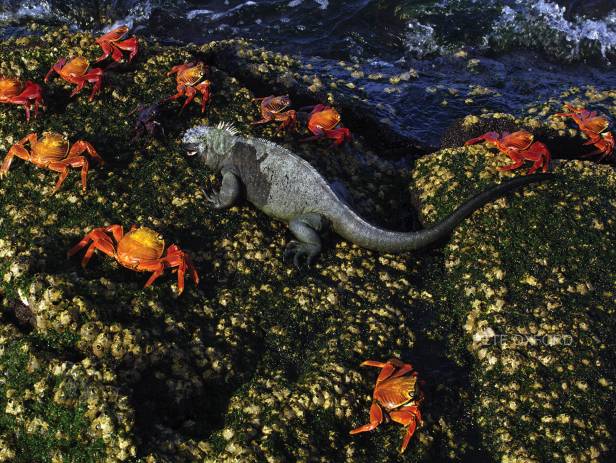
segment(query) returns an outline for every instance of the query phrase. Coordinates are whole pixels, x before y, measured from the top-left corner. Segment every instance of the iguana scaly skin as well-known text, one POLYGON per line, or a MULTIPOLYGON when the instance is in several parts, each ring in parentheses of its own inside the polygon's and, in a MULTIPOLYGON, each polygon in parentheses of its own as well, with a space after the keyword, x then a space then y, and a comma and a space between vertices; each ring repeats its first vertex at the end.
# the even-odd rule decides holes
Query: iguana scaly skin
POLYGON ((290 242, 285 251, 285 257, 293 256, 295 265, 299 265, 300 258, 306 258, 308 265, 320 252, 322 247, 320 233, 328 226, 345 239, 365 248, 378 251, 396 253, 423 248, 448 235, 457 224, 488 202, 506 193, 526 185, 552 178, 551 174, 538 174, 513 178, 474 196, 442 221, 427 229, 411 232, 398 232, 382 229, 370 224, 355 213, 334 191, 328 183, 309 163, 285 148, 265 139, 239 136, 232 126, 222 124, 217 127, 197 126, 184 133, 183 144, 189 155, 197 155, 211 169, 222 174, 222 186, 219 192, 205 196, 215 208, 226 208, 234 205, 243 190, 247 200, 269 216, 287 223, 296 240, 290 242))

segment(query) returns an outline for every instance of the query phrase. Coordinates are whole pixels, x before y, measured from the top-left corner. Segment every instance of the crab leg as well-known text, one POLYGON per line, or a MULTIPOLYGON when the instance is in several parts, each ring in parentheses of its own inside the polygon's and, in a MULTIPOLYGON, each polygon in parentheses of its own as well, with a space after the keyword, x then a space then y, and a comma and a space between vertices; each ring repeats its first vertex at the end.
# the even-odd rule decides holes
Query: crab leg
POLYGON ((274 120, 281 121, 281 125, 276 129, 276 132, 280 131, 289 127, 297 127, 297 119, 295 110, 290 110, 280 115, 277 119, 276 116, 274 120))
POLYGON ((257 121, 251 122, 251 125, 258 125, 267 123, 273 120, 274 120, 272 116, 266 116, 266 117, 257 121))
POLYGON ((412 364, 404 363, 395 358, 390 360, 387 362, 382 362, 367 360, 361 363, 360 366, 370 366, 375 367, 383 369, 382 370, 377 379, 377 384, 381 382, 390 377, 393 378, 401 376, 413 370, 412 364), (394 374, 395 369, 398 368, 398 371, 394 374))
POLYGON ((0 168, 0 177, 7 175, 9 169, 15 156, 24 160, 30 161, 30 154, 25 147, 25 143, 29 142, 31 146, 36 142, 38 138, 36 133, 30 133, 10 148, 0 168))
POLYGON ((186 87, 185 90, 186 99, 180 111, 181 112, 183 111, 194 98, 196 95, 197 91, 192 87, 186 87))
POLYGON ((188 269, 196 286, 199 282, 199 278, 195 268, 189 256, 176 245, 171 245, 167 250, 165 257, 163 258, 165 262, 166 266, 173 268, 174 267, 178 267, 178 294, 182 294, 184 287, 184 281, 185 273, 188 269))
POLYGON ((149 271, 153 271, 152 275, 149 278, 144 285, 144 288, 151 286, 155 281, 158 278, 164 273, 165 266, 163 260, 159 260, 151 263, 143 263, 139 266, 144 270, 149 271))
POLYGON ((100 90, 102 83, 103 70, 100 68, 93 68, 87 73, 82 76, 73 76, 71 80, 76 86, 70 96, 72 97, 78 94, 83 88, 86 83, 89 82, 94 84, 88 101, 92 101, 94 97, 100 90))
POLYGON ((205 112, 207 102, 209 101, 210 95, 210 82, 206 80, 206 81, 203 82, 194 87, 195 89, 201 93, 201 113, 205 112))
POLYGON ((389 415, 392 421, 399 423, 408 428, 403 440, 400 453, 403 453, 406 449, 410 440, 416 429, 417 422, 421 422, 421 414, 417 406, 413 405, 413 406, 404 407, 403 409, 390 412, 389 415))
POLYGON ((319 140, 327 136, 325 130, 320 127, 316 127, 318 128, 315 128, 315 133, 313 136, 305 138, 300 140, 300 142, 306 142, 310 141, 319 140))
POLYGON ((89 164, 87 159, 83 156, 74 156, 61 161, 52 162, 48 166, 49 169, 60 173, 60 175, 52 193, 55 194, 59 189, 68 175, 69 171, 69 167, 77 168, 81 167, 82 191, 85 192, 86 190, 87 173, 89 169, 89 164))
POLYGON ((43 82, 47 83, 51 75, 55 72, 60 75, 60 71, 66 62, 66 58, 60 58, 50 69, 46 75, 43 82))
POLYGON ((504 166, 498 167, 498 171, 506 171, 513 170, 523 165, 525 158, 514 149, 510 149, 506 151, 507 156, 514 162, 510 164, 504 166))
POLYGON ((530 175, 537 170, 542 167, 543 172, 546 172, 550 163, 551 159, 551 155, 547 147, 543 143, 539 142, 534 142, 524 154, 528 160, 536 161, 528 172, 530 175))
POLYGON ((334 140, 335 145, 341 145, 347 138, 349 139, 351 138, 350 134, 350 130, 347 128, 338 128, 331 130, 325 130, 325 136, 330 139, 334 140))
POLYGON ((41 90, 39 86, 31 82, 27 82, 26 87, 23 92, 19 95, 10 99, 10 102, 19 105, 23 105, 26 113, 26 119, 28 123, 30 119, 30 108, 33 103, 34 105, 35 118, 36 116, 37 118, 39 105, 42 101, 41 90), (32 104, 31 100, 35 100, 32 104))
POLYGON ((370 409, 370 423, 359 427, 348 432, 352 435, 373 430, 381 424, 383 420, 383 412, 380 406, 375 402, 373 402, 370 409))
POLYGON ((91 143, 83 140, 79 140, 72 146, 67 157, 67 159, 72 157, 81 155, 85 151, 94 159, 100 164, 104 164, 104 161, 97 152, 91 143))
POLYGON ((13 160, 15 156, 24 160, 29 161, 30 159, 30 154, 24 146, 17 144, 10 148, 6 156, 3 161, 2 165, 0 169, 0 177, 7 175, 13 160))
POLYGON ((111 54, 114 61, 118 62, 122 60, 123 56, 120 50, 116 47, 114 43, 106 41, 102 41, 98 42, 103 51, 103 54, 93 62, 97 63, 104 60, 111 54))
POLYGON ((136 55, 138 51, 138 43, 136 37, 132 37, 120 42, 116 42, 115 45, 119 49, 130 52, 128 62, 131 62, 136 55))
POLYGON ((106 233, 107 229, 103 227, 99 227, 94 229, 90 232, 78 243, 67 252, 67 256, 70 258, 77 253, 91 242, 91 243, 87 250, 81 263, 82 267, 85 268, 96 249, 100 250, 111 257, 115 257, 115 247, 110 237, 106 233))

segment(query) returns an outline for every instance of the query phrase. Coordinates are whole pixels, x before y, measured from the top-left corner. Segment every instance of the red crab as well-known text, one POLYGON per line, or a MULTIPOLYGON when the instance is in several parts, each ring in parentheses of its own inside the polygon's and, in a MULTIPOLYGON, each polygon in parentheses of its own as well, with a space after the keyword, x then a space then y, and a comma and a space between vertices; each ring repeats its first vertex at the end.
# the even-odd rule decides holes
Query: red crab
POLYGON ((614 154, 615 141, 613 133, 608 130, 609 126, 609 122, 607 118, 598 114, 597 112, 575 107, 569 104, 564 105, 571 112, 567 113, 558 113, 557 116, 572 118, 576 123, 580 129, 589 139, 584 145, 594 145, 597 150, 583 156, 586 157, 600 155, 599 161, 614 154))
POLYGON ((184 278, 187 270, 191 275, 196 286, 200 280, 190 257, 175 244, 169 246, 163 258, 165 243, 160 234, 149 228, 132 226, 129 232, 125 234, 121 225, 111 225, 106 227, 99 227, 92 230, 78 243, 68 251, 68 257, 73 256, 89 244, 81 263, 83 268, 85 268, 96 249, 117 260, 122 266, 138 272, 153 272, 143 287, 149 287, 159 277, 163 274, 165 268, 177 268, 178 282, 178 295, 184 291, 184 278), (116 245, 109 235, 110 231, 116 243, 116 245))
POLYGON ((96 39, 96 43, 100 45, 104 53, 94 62, 99 62, 104 60, 111 54, 112 59, 116 62, 121 62, 124 57, 122 51, 129 51, 128 63, 136 56, 138 49, 138 42, 135 36, 122 41, 121 40, 127 33, 129 29, 126 25, 118 27, 96 39))
POLYGON ((346 140, 351 140, 351 134, 349 129, 341 126, 340 122, 341 118, 340 114, 334 108, 321 104, 319 104, 313 107, 308 122, 308 129, 314 135, 301 141, 307 141, 316 140, 324 138, 332 139, 336 145, 340 145, 346 140))
POLYGON ((39 106, 44 106, 41 86, 30 81, 23 82, 17 78, 0 76, 0 103, 7 103, 19 105, 23 105, 26 113, 26 120, 29 121, 31 105, 34 104, 34 115, 37 116, 39 106))
POLYGON ((46 131, 40 141, 36 133, 31 133, 12 146, 9 150, 0 168, 0 176, 6 176, 15 156, 40 167, 61 173, 52 193, 57 192, 68 175, 70 167, 77 168, 81 167, 82 191, 86 191, 87 174, 89 169, 89 162, 87 157, 82 155, 85 151, 93 159, 100 164, 105 163, 90 143, 79 139, 71 147, 66 137, 62 134, 46 131), (30 152, 25 146, 27 142, 30 146, 30 152))
POLYGON ((421 424, 422 420, 419 404, 421 400, 421 393, 417 384, 418 376, 410 364, 404 363, 395 357, 384 363, 370 360, 364 361, 360 366, 370 366, 380 368, 381 372, 377 378, 373 394, 373 400, 370 410, 370 423, 350 431, 351 435, 373 430, 381 424, 385 417, 403 425, 407 430, 401 446, 400 453, 404 452, 418 424, 421 424))
POLYGON ((513 163, 497 169, 501 171, 513 170, 521 166, 527 160, 534 162, 528 173, 531 174, 540 168, 545 173, 548 169, 551 158, 549 150, 543 143, 534 140, 534 136, 525 130, 521 130, 513 133, 504 132, 502 136, 496 132, 489 132, 476 138, 467 141, 464 145, 471 145, 485 141, 495 146, 503 153, 510 157, 513 163))
POLYGON ((260 108, 262 119, 251 123, 253 125, 264 124, 273 121, 278 121, 282 124, 277 128, 277 132, 283 129, 295 126, 297 123, 297 116, 295 110, 291 110, 285 111, 291 103, 288 95, 278 96, 270 95, 269 97, 257 98, 252 101, 261 101, 260 108))
POLYGON ((185 95, 187 97, 180 111, 180 112, 191 102, 198 92, 202 94, 201 109, 202 114, 205 111, 206 105, 210 97, 210 81, 205 79, 208 69, 202 61, 195 63, 188 63, 174 66, 167 74, 168 77, 176 72, 177 93, 167 99, 171 100, 175 100, 180 98, 185 95))
POLYGON ((54 64, 45 77, 44 81, 46 84, 54 71, 64 80, 76 85, 71 95, 71 97, 79 93, 87 82, 94 83, 93 88, 89 98, 90 102, 94 98, 95 94, 99 92, 102 84, 103 69, 99 68, 89 68, 89 61, 85 58, 81 56, 77 56, 67 63, 66 58, 62 58, 54 64))

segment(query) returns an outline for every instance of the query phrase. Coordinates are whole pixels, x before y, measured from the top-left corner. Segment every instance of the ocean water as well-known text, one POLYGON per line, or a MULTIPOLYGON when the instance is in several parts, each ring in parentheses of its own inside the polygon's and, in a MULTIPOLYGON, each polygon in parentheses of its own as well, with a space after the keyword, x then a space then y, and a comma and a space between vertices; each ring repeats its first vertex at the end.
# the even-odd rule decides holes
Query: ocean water
POLYGON ((312 65, 314 73, 329 73, 354 83, 361 96, 369 100, 380 118, 387 119, 397 131, 432 146, 437 146, 442 133, 452 121, 467 114, 494 111, 518 113, 535 101, 559 94, 573 85, 616 89, 616 0, 442 0, 438 1, 288 0, 163 1, 159 0, 75 1, 25 1, 1 0, 0 5, 0 33, 5 36, 27 34, 29 21, 67 24, 76 29, 104 31, 125 23, 141 35, 155 37, 165 43, 202 43, 216 39, 244 37, 271 49, 300 56, 303 62, 312 65))

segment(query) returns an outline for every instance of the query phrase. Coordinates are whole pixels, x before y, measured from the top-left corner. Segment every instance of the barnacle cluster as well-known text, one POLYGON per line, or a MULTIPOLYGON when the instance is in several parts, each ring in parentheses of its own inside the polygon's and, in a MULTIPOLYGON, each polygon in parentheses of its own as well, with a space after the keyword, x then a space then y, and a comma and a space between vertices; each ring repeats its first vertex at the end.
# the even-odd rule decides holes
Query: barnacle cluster
MULTIPOLYGON (((515 462, 542 461, 597 461, 609 451, 614 439, 609 416, 603 412, 614 407, 614 369, 608 341, 615 333, 613 280, 615 257, 612 241, 616 233, 614 192, 616 187, 616 176, 612 167, 584 161, 557 161, 554 171, 561 179, 552 184, 538 185, 488 205, 457 229, 445 247, 441 283, 435 291, 449 310, 443 309, 439 317, 453 352, 471 353, 471 381, 477 396, 468 404, 482 433, 484 443, 496 460, 515 462)), ((424 223, 431 223, 448 214, 465 195, 505 175, 495 170, 503 161, 482 148, 465 147, 444 150, 419 161, 413 175, 424 223)))
MULTIPOLYGON (((100 94, 91 103, 80 97, 68 99, 71 87, 59 79, 46 87, 47 113, 25 126, 19 108, 8 107, 0 113, 0 143, 5 151, 25 132, 50 130, 87 136, 107 162, 107 167, 90 171, 88 192, 79 193, 77 175, 68 175, 66 186, 51 197, 53 174, 26 163, 15 164, 9 176, 0 182, 0 326, 4 334, 0 338, 0 460, 21 463, 51 458, 55 461, 269 461, 396 460, 400 443, 399 428, 353 439, 347 432, 365 420, 374 381, 359 365, 364 359, 406 355, 415 344, 413 310, 430 313, 431 298, 411 281, 422 261, 418 258, 379 256, 342 241, 332 243, 332 252, 305 274, 283 264, 280 253, 287 238, 285 228, 249 207, 239 206, 226 211, 211 211, 205 204, 202 187, 216 181, 213 175, 190 163, 179 144, 182 132, 192 125, 232 121, 242 133, 275 137, 271 128, 250 128, 256 117, 253 93, 236 78, 213 66, 210 77, 215 88, 209 108, 203 115, 196 106, 166 121, 166 140, 148 139, 144 145, 131 143, 130 112, 142 103, 156 100, 174 90, 174 80, 163 75, 173 64, 190 61, 198 47, 172 48, 144 42, 128 73, 108 73, 100 94), (65 252, 93 226, 112 223, 143 224, 160 230, 170 242, 180 242, 189 251, 204 280, 198 289, 190 285, 179 299, 172 276, 162 276, 171 283, 143 289, 143 275, 126 270, 110 259, 94 257, 84 272, 65 252)), ((401 227, 389 213, 407 180, 404 174, 362 145, 361 136, 352 142, 366 153, 364 164, 342 151, 337 162, 328 147, 303 145, 291 138, 278 140, 309 160, 333 180, 343 179, 362 214, 401 227)), ((100 52, 91 35, 54 29, 25 41, 8 40, 0 43, 1 67, 28 78, 44 73, 58 56, 95 56, 100 52)), ((416 460, 435 453, 463 454, 464 429, 453 427, 461 410, 459 393, 448 384, 441 384, 442 407, 424 417, 435 425, 419 430, 410 447, 416 460)))
MULTIPOLYGON (((20 109, 9 107, 0 112, 0 149, 5 151, 26 132, 50 130, 87 136, 109 165, 90 172, 88 193, 77 193, 78 177, 69 175, 65 187, 52 197, 51 173, 24 163, 14 166, 9 177, 0 181, 0 461, 206 462, 471 461, 487 448, 496 461, 590 461, 604 455, 611 438, 605 410, 610 410, 614 379, 600 330, 614 334, 612 293, 607 280, 616 260, 609 245, 614 236, 614 176, 610 168, 586 162, 564 162, 556 166, 564 181, 533 187, 481 209, 460 227, 442 250, 396 256, 375 254, 334 237, 313 270, 299 272, 283 264, 280 253, 289 237, 283 227, 247 205, 214 212, 206 206, 202 188, 217 180, 185 157, 178 140, 188 126, 231 121, 244 134, 274 139, 310 161, 330 182, 349 185, 341 191, 364 217, 390 228, 410 228, 412 194, 426 224, 446 215, 466 198, 507 174, 495 170, 503 161, 479 146, 442 151, 418 161, 414 173, 382 158, 366 140, 383 127, 369 115, 361 126, 363 103, 347 94, 348 86, 323 78, 315 97, 345 107, 349 125, 365 128, 350 143, 363 157, 321 146, 301 144, 270 127, 250 127, 258 117, 250 84, 259 73, 274 94, 317 84, 295 59, 255 48, 243 41, 215 42, 202 46, 166 47, 145 40, 127 72, 109 72, 99 96, 90 103, 84 98, 69 99, 70 86, 58 80, 46 88, 47 113, 25 126, 20 109), (198 288, 189 284, 180 299, 167 284, 143 289, 143 275, 124 269, 113 260, 94 257, 84 273, 77 261, 66 261, 66 250, 95 225, 132 222, 155 228, 190 252, 203 280, 198 288), (402 430, 393 426, 352 438, 347 432, 366 422, 375 377, 358 366, 363 360, 410 356, 425 382, 424 422, 402 458, 398 453, 402 430), (164 73, 175 64, 191 61, 196 55, 217 57, 211 69, 212 95, 205 114, 195 105, 165 122, 166 140, 149 139, 143 144, 131 143, 130 111, 172 93, 176 83, 164 73), (490 344, 496 333, 570 334, 577 345, 535 348, 490 344)), ((39 27, 40 36, 0 41, 0 72, 28 79, 45 73, 58 56, 99 55, 92 35, 39 27)))

